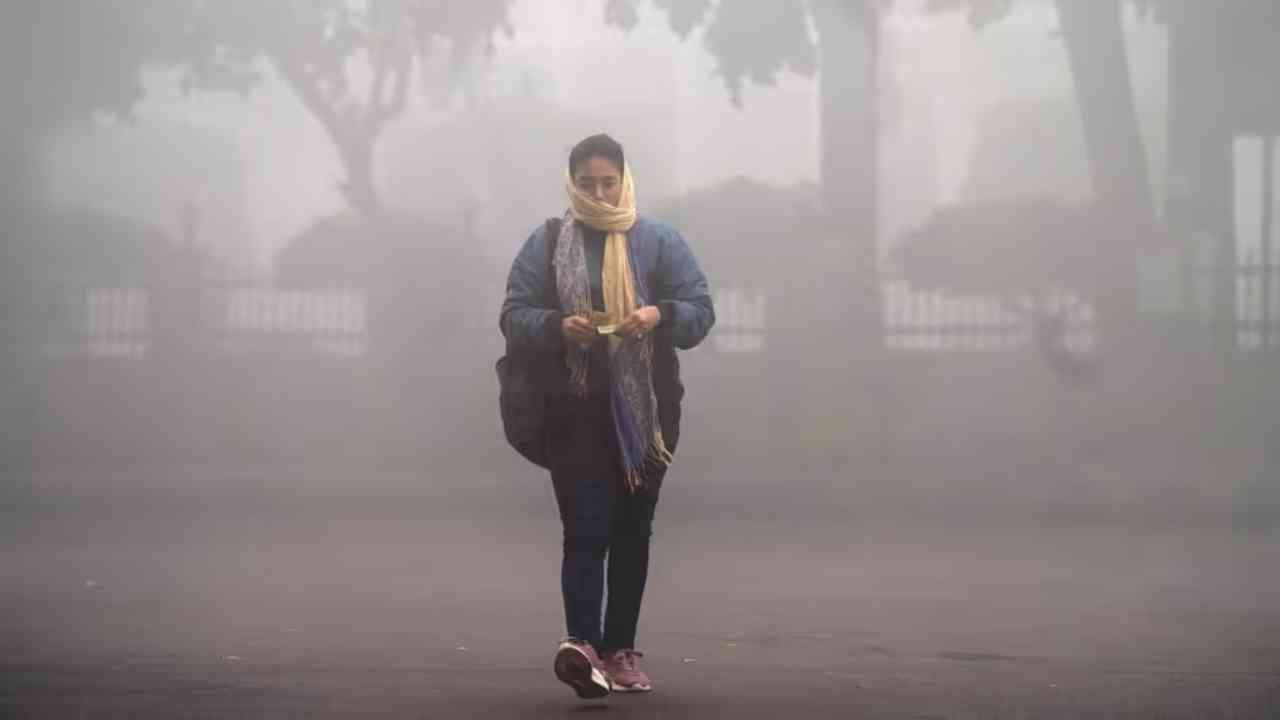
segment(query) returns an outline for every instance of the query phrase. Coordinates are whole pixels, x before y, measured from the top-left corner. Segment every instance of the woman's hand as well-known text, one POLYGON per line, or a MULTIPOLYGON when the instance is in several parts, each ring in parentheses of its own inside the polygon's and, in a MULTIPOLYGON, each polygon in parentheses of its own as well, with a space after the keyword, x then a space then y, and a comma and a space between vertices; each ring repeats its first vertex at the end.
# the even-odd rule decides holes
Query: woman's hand
POLYGON ((661 313, 658 307, 650 305, 638 309, 621 323, 618 328, 617 333, 623 337, 638 338, 657 327, 661 320, 661 313))
POLYGON ((575 315, 571 315, 564 318, 561 325, 561 332, 566 342, 581 344, 590 344, 597 338, 597 332, 588 319, 575 315))

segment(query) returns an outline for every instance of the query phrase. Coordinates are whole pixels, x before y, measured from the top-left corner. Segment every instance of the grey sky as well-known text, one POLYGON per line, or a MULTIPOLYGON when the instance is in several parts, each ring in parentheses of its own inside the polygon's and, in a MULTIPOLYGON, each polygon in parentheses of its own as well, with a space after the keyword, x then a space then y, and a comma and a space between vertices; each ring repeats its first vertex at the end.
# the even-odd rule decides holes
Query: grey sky
MULTIPOLYGON (((472 103, 531 93, 585 119, 581 131, 608 130, 637 148, 641 200, 649 202, 742 175, 775 184, 813 183, 818 175, 818 123, 815 80, 784 72, 775 87, 747 86, 742 110, 734 109, 697 32, 683 44, 670 33, 662 16, 647 8, 630 34, 604 25, 599 0, 518 0, 511 11, 512 36, 499 35, 493 60, 473 77, 472 103), (591 128, 592 117, 602 117, 613 127, 591 128)), ((886 19, 884 75, 895 94, 888 99, 900 122, 887 128, 884 141, 886 235, 891 236, 935 205, 954 201, 964 181, 978 121, 985 107, 1009 98, 1066 97, 1071 88, 1061 44, 1043 43, 1043 35, 1055 32, 1051 10, 1031 2, 977 35, 962 14, 923 16, 917 2, 904 2, 886 19)), ((228 253, 246 254, 262 269, 286 240, 315 218, 345 208, 335 186, 343 173, 329 138, 288 89, 272 78, 246 98, 226 94, 183 96, 165 75, 151 77, 148 98, 137 108, 138 125, 121 131, 143 144, 156 127, 188 126, 219 131, 234 139, 242 173, 247 248, 221 248, 228 253)), ((173 228, 176 214, 141 203, 138 207, 91 186, 112 184, 110 168, 85 175, 73 162, 56 163, 49 183, 68 204, 109 198, 115 208, 173 228)), ((1163 68, 1161 27, 1131 21, 1132 53, 1140 105, 1160 111, 1163 68)), ((379 145, 383 153, 454 119, 448 107, 416 94, 409 112, 390 129, 379 145)), ((501 202, 460 157, 439 169, 461 178, 473 204, 501 202)), ((189 169, 197 178, 167 183, 204 205, 198 166, 189 169)), ((1163 131, 1154 112, 1144 114, 1156 121, 1146 129, 1158 155, 1163 131)), ((432 215, 463 213, 462 201, 454 208, 430 207, 432 215)), ((85 156, 83 134, 66 154, 85 156)), ((143 172, 137 177, 154 178, 165 173, 143 172)), ((566 144, 565 138, 547 138, 549 144, 566 144)))

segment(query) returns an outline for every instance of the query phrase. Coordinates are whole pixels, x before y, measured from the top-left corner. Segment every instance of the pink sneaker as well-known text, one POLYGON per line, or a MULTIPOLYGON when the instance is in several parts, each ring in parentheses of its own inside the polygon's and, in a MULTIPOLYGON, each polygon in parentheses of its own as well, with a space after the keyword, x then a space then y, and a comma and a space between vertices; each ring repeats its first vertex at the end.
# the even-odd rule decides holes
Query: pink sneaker
POLYGON ((604 663, 606 672, 615 692, 647 692, 652 690, 651 682, 647 675, 637 667, 637 659, 644 654, 633 649, 620 649, 609 654, 604 663))
POLYGON ((574 689, 579 698, 590 699, 607 696, 610 692, 610 682, 603 665, 592 645, 571 638, 567 638, 561 641, 554 658, 554 668, 557 678, 574 689))

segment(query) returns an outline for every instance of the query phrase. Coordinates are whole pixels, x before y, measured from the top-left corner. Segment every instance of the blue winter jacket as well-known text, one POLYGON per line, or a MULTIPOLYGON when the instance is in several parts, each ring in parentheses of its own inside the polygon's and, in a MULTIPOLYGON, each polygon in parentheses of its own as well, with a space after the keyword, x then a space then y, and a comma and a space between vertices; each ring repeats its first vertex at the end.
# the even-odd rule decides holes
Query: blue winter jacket
MULTIPOLYGON (((636 273, 647 303, 659 306, 662 320, 655 332, 654 385, 664 416, 674 409, 677 419, 683 392, 674 348, 691 349, 705 338, 716 320, 707 280, 686 242, 675 229, 656 220, 640 216, 627 235, 636 273)), ((512 264, 500 317, 500 326, 509 349, 542 350, 563 354, 564 344, 560 329, 563 318, 550 277, 550 244, 545 225, 538 228, 526 241, 512 264)), ((567 368, 562 366, 562 376, 554 379, 555 389, 567 388, 567 368)))

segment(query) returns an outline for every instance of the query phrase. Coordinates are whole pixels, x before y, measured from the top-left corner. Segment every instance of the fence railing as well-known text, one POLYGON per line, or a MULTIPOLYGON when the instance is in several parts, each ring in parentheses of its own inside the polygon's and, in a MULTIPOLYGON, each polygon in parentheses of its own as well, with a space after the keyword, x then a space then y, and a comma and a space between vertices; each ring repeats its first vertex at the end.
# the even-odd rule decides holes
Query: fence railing
POLYGON ((757 354, 765 350, 767 309, 767 295, 762 291, 748 292, 733 288, 716 291, 713 301, 717 316, 717 330, 712 336, 712 343, 717 351, 732 354, 757 354))
POLYGON ((140 358, 166 345, 176 348, 184 346, 234 352, 239 348, 275 344, 320 354, 357 357, 366 354, 368 317, 366 296, 356 291, 311 292, 245 288, 194 293, 175 298, 157 298, 156 294, 140 288, 99 288, 73 292, 59 310, 41 318, 45 323, 45 349, 48 354, 105 357, 140 358))
POLYGON ((1280 292, 1280 265, 1266 263, 1261 251, 1250 251, 1241 258, 1245 261, 1236 269, 1236 295, 1235 318, 1238 348, 1252 350, 1280 350, 1280 292))
POLYGON ((359 292, 343 290, 326 292, 286 291, 247 288, 224 291, 212 307, 213 330, 227 344, 234 344, 236 338, 284 336, 297 340, 294 345, 321 353, 355 357, 363 356, 367 350, 368 307, 365 295, 359 292))
MULTIPOLYGON (((44 316, 46 349, 51 354, 79 354, 102 357, 140 358, 168 343, 177 347, 189 342, 222 351, 271 346, 324 355, 359 357, 368 354, 370 311, 367 297, 357 290, 301 291, 249 287, 211 290, 177 299, 163 298, 140 288, 98 288, 70 293, 57 311, 44 316)), ((1034 340, 1033 322, 1025 313, 1009 307, 999 298, 959 298, 933 292, 917 292, 896 281, 883 285, 883 318, 886 348, 912 352, 997 352, 1025 346, 1034 340)), ((1249 262, 1235 269, 1235 346, 1242 351, 1280 350, 1280 266, 1249 262)), ((754 354, 768 350, 768 292, 745 293, 730 289, 716 295, 718 322, 712 345, 722 353, 754 354)), ((1086 350, 1096 343, 1096 321, 1090 306, 1066 294, 1051 298, 1041 310, 1063 318, 1062 337, 1069 349, 1086 350)), ((1196 308, 1188 314, 1208 319, 1212 269, 1196 270, 1196 308)))
MULTIPOLYGON (((885 345, 888 349, 918 351, 1001 351, 1024 346, 1033 339, 1033 324, 1025 314, 1014 310, 999 298, 957 298, 938 292, 915 292, 902 283, 889 283, 883 289, 885 345)), ((1066 346, 1074 350, 1091 348, 1096 340, 1095 324, 1092 309, 1073 296, 1060 294, 1051 297, 1041 310, 1064 317, 1063 335, 1066 346)))
POLYGON ((148 316, 148 294, 143 290, 127 288, 123 289, 94 289, 87 292, 83 302, 83 315, 73 321, 72 328, 79 331, 70 334, 70 342, 66 342, 67 336, 63 336, 64 342, 58 344, 57 350, 73 353, 82 352, 95 356, 114 357, 142 357, 145 353, 149 337, 148 316))

